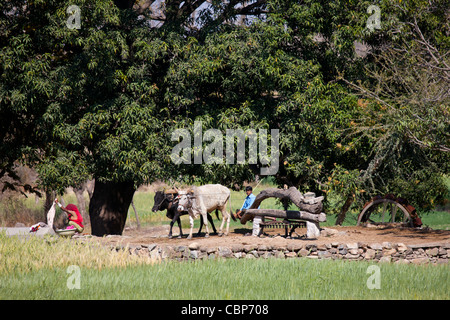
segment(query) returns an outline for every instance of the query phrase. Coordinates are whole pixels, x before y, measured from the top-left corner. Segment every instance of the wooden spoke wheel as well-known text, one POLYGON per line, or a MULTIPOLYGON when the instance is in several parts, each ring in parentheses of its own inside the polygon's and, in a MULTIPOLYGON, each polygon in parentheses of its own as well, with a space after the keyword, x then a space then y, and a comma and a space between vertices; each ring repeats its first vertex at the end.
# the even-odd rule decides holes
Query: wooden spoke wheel
POLYGON ((418 225, 417 219, 420 221, 415 211, 415 208, 404 203, 400 203, 396 198, 387 198, 375 197, 365 205, 363 209, 359 215, 357 224, 358 226, 368 222, 375 224, 382 224, 399 222, 403 225, 413 227, 418 225))

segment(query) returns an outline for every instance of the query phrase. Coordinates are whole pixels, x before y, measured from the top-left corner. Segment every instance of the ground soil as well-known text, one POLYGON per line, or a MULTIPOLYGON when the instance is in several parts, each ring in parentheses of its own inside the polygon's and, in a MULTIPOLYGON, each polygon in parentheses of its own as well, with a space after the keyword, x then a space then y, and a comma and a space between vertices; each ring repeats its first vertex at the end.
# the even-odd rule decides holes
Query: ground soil
MULTIPOLYGON (((194 235, 193 239, 187 240, 185 234, 181 239, 177 238, 178 234, 174 232, 174 238, 170 239, 168 237, 169 226, 165 226, 136 228, 126 228, 122 236, 107 236, 97 240, 110 244, 133 245, 146 245, 154 243, 160 245, 183 246, 188 246, 195 241, 201 246, 207 247, 230 246, 237 244, 246 245, 263 245, 282 246, 290 244, 315 244, 317 245, 329 243, 353 243, 357 242, 367 244, 388 242, 393 243, 403 243, 407 245, 433 243, 446 243, 450 242, 450 230, 444 230, 420 229, 393 227, 389 226, 367 227, 354 226, 350 227, 342 227, 334 226, 326 229, 332 229, 338 232, 328 236, 322 236, 317 239, 305 239, 306 229, 297 229, 292 238, 288 239, 284 238, 284 229, 268 229, 265 237, 259 237, 247 236, 244 234, 251 233, 251 228, 238 228, 234 230, 227 236, 220 237, 216 234, 211 234, 209 238, 205 238, 203 233, 199 236, 194 235)), ((327 232, 322 232, 322 234, 331 233, 327 232)))

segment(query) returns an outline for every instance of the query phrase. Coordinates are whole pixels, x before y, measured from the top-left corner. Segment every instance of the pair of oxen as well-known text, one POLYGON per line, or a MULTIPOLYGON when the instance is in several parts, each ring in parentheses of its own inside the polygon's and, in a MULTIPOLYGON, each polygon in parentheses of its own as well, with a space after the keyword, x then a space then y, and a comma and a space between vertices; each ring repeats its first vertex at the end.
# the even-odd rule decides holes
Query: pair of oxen
POLYGON ((188 239, 192 238, 194 219, 200 216, 201 220, 198 235, 200 235, 203 225, 206 227, 206 232, 205 237, 209 237, 209 230, 207 220, 211 223, 214 233, 217 233, 210 213, 215 210, 218 219, 218 211, 222 212, 222 221, 218 235, 220 236, 224 235, 223 228, 227 222, 225 235, 228 235, 229 231, 230 218, 235 219, 231 211, 227 212, 226 208, 229 203, 230 197, 230 189, 219 184, 209 184, 198 187, 193 187, 187 190, 178 190, 156 191, 154 199, 154 205, 152 209, 153 212, 167 210, 166 216, 171 219, 169 237, 172 238, 172 229, 175 222, 177 222, 180 230, 179 238, 183 237, 180 216, 188 214, 190 223, 190 231, 188 239))

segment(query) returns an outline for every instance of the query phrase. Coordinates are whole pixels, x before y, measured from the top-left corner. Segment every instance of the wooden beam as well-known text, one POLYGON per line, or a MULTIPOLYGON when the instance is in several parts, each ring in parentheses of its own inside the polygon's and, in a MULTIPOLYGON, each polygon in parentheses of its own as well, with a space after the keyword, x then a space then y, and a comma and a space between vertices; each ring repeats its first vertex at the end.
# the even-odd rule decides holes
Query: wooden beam
POLYGON ((324 197, 310 198, 305 198, 295 187, 291 187, 288 189, 282 189, 272 188, 266 189, 260 192, 256 197, 250 209, 254 209, 258 208, 260 204, 263 200, 268 198, 273 197, 281 199, 288 199, 292 201, 301 211, 309 212, 315 214, 320 214, 323 209, 322 201, 324 197))
POLYGON ((325 213, 315 214, 309 212, 301 211, 293 211, 289 210, 287 211, 275 209, 248 209, 243 211, 244 215, 241 219, 241 224, 245 224, 249 220, 253 219, 255 216, 268 217, 282 218, 293 219, 299 219, 307 221, 316 222, 326 222, 326 217, 325 213))

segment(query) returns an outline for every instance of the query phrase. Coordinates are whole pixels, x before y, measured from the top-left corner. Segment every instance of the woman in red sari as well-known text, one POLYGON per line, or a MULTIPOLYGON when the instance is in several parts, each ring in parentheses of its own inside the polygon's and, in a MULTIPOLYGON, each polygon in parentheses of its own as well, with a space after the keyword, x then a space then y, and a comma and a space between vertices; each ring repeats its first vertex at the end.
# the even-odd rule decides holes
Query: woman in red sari
POLYGON ((69 226, 65 229, 69 230, 72 229, 76 229, 77 232, 82 233, 84 229, 84 227, 82 223, 83 221, 82 215, 80 213, 76 205, 72 204, 68 204, 65 208, 59 203, 57 199, 56 198, 55 202, 60 208, 68 214, 69 224, 68 222, 69 226))

